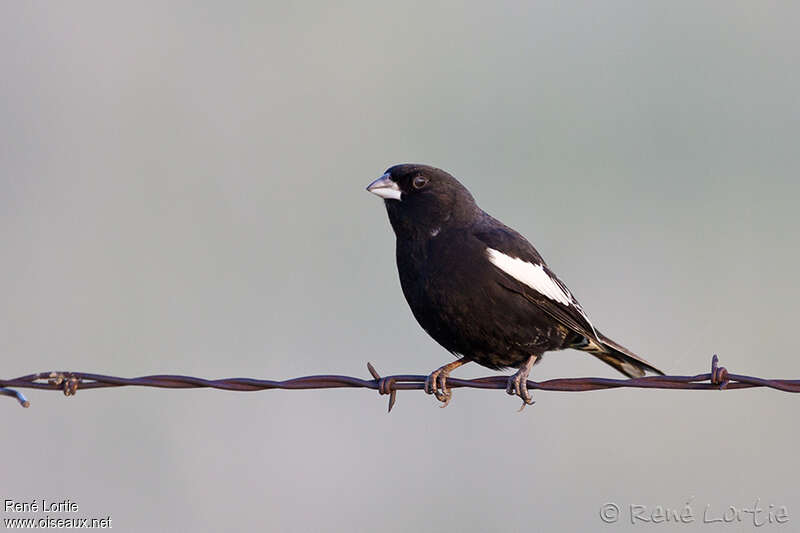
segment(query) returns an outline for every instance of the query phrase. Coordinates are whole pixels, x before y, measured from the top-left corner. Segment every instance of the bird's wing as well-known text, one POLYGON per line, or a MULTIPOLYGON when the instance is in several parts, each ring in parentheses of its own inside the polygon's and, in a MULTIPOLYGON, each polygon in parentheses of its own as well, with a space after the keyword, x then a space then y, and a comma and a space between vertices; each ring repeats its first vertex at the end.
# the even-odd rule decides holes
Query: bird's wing
POLYGON ((490 223, 474 228, 473 235, 486 246, 486 258, 497 269, 500 285, 524 298, 555 320, 571 330, 589 339, 600 341, 599 335, 579 304, 564 283, 549 269, 540 255, 530 243, 519 233, 492 218, 490 223))

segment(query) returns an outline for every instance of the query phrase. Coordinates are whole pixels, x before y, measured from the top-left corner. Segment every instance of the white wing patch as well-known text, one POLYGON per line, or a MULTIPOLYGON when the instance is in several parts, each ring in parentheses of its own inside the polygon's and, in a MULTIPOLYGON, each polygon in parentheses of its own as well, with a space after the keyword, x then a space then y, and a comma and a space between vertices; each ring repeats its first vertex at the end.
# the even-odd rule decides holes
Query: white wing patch
POLYGON ((512 257, 491 248, 487 248, 487 254, 490 261, 501 270, 550 299, 565 305, 572 305, 574 301, 571 294, 545 272, 543 265, 530 263, 521 259, 512 257))
POLYGON ((491 263, 519 281, 553 301, 575 308, 584 318, 591 328, 595 338, 600 339, 592 323, 579 304, 565 286, 546 272, 542 264, 534 264, 521 259, 512 257, 492 248, 487 248, 487 255, 491 263))

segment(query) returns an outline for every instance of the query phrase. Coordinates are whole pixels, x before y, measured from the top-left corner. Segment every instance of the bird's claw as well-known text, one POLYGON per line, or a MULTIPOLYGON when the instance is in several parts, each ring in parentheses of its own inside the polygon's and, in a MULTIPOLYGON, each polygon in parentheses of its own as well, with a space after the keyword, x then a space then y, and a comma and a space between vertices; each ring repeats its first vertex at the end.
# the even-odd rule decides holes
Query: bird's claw
POLYGON ((518 396, 523 402, 519 410, 521 412, 527 405, 531 405, 535 403, 527 388, 527 379, 521 379, 518 373, 509 378, 507 388, 506 390, 507 394, 514 396, 518 396))
POLYGON ((442 408, 448 405, 452 396, 452 391, 449 390, 446 385, 446 380, 448 373, 442 369, 438 369, 432 373, 426 378, 424 390, 427 394, 433 394, 438 401, 442 402, 442 408))
POLYGON ((439 407, 446 407, 449 403, 452 397, 452 391, 447 388, 446 380, 450 372, 468 362, 469 361, 464 358, 450 363, 439 368, 433 372, 425 379, 424 390, 427 394, 432 394, 443 404, 439 407))
POLYGON ((518 396, 523 402, 519 410, 520 413, 527 405, 531 405, 535 403, 528 390, 527 383, 527 378, 534 361, 531 361, 516 372, 513 376, 509 377, 506 390, 507 394, 514 396, 518 396))
POLYGON ((522 404, 518 410, 518 412, 522 412, 527 405, 533 405, 536 401, 531 398, 530 397, 526 399, 523 399, 522 404))

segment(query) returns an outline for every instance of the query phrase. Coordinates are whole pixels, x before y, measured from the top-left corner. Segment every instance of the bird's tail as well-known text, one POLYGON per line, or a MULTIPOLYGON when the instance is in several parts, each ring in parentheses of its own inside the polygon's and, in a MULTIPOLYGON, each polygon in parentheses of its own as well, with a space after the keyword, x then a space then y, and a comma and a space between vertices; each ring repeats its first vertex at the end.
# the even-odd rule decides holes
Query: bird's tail
POLYGON ((598 332, 597 339, 590 339, 582 338, 580 342, 571 347, 590 353, 627 376, 632 378, 643 377, 647 371, 661 375, 665 375, 663 372, 629 350, 606 337, 598 332))

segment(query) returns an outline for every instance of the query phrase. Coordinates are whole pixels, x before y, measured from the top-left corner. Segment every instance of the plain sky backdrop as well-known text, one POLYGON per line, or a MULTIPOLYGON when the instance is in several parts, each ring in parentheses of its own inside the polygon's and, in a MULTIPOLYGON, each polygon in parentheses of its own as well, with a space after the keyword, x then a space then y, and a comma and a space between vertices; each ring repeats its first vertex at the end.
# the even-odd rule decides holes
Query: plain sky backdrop
MULTIPOLYGON (((597 2, 75 2, 4 1, 0 11, 0 373, 5 379, 38 371, 71 370, 133 376, 157 373, 282 379, 323 372, 367 376, 367 360, 384 373, 427 373, 452 359, 417 326, 401 294, 394 261, 394 241, 382 203, 363 188, 392 164, 411 161, 441 166, 463 180, 483 208, 527 236, 575 293, 599 328, 671 374, 706 373, 713 352, 732 373, 800 379, 797 353, 800 167, 800 8, 797 3, 741 1, 597 2)), ((719 392, 623 390, 582 393, 535 393, 536 405, 517 414, 518 400, 497 391, 458 390, 447 410, 419 391, 401 393, 394 413, 386 414, 386 398, 365 390, 234 392, 128 389, 80 392, 69 400, 56 393, 29 391, 30 410, 2 400, 0 500, 72 499, 81 511, 63 516, 111 517, 117 531, 741 531, 753 529, 752 520, 728 525, 702 523, 707 504, 713 519, 729 507, 787 506, 792 528, 800 527, 798 396, 767 390, 719 392), (696 522, 684 526, 629 524, 630 504, 680 508, 690 499, 696 522), (621 522, 606 526, 598 515, 606 502, 621 506, 621 522)), ((610 368, 583 353, 569 351, 547 355, 531 377, 616 376, 610 368)), ((471 364, 455 373, 460 378, 493 374, 471 364)))

